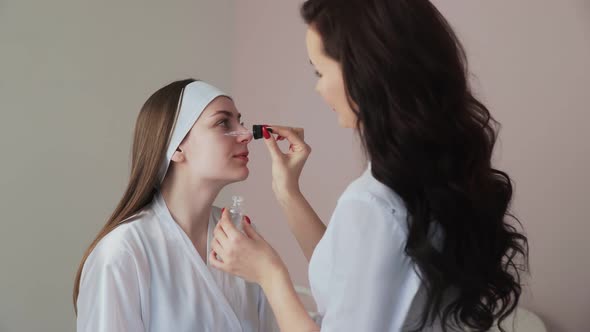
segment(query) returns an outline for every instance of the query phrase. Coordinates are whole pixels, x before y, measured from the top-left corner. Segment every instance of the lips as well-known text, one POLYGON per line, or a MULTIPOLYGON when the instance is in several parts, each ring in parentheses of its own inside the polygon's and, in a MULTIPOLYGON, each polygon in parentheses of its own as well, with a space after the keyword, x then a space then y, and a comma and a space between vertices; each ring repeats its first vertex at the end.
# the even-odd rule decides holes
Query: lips
POLYGON ((250 160, 248 158, 249 153, 247 152, 242 152, 244 153, 237 154, 232 157, 246 161, 250 160))

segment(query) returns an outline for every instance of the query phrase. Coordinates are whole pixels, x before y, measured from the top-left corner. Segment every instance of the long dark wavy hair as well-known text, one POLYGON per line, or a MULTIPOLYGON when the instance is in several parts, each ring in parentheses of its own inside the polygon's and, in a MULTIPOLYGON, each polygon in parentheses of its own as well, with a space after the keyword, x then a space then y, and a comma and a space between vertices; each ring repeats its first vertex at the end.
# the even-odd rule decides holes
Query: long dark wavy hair
POLYGON ((469 85, 466 53, 449 24, 433 4, 426 0, 308 0, 302 5, 301 14, 306 23, 321 35, 325 54, 340 63, 347 93, 358 119, 358 127, 363 147, 371 162, 373 176, 400 195, 407 207, 409 231, 405 251, 415 264, 427 290, 427 300, 416 330, 429 326, 439 319, 445 331, 456 325, 465 326, 478 331, 486 331, 496 323, 502 331, 501 322, 516 309, 521 293, 521 275, 528 270, 528 240, 515 228, 521 224, 509 211, 513 188, 509 175, 493 167, 491 161, 499 126, 485 106, 473 94, 469 85), (433 224, 437 224, 444 235, 443 245, 436 249, 429 232, 433 224))

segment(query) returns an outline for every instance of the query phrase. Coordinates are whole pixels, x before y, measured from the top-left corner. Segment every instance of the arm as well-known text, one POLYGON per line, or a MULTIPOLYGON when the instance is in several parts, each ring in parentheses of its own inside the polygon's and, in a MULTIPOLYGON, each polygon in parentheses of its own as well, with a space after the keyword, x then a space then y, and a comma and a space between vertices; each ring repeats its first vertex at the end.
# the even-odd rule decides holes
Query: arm
POLYGON ((318 243, 325 233, 326 227, 324 223, 320 219, 309 203, 301 193, 289 195, 285 199, 278 200, 286 216, 288 224, 306 258, 309 261, 318 243))
POLYGON ((261 282, 261 286, 267 298, 275 316, 281 332, 313 332, 320 331, 320 329, 311 318, 308 314, 300 300, 295 290, 289 275, 286 269, 277 269, 261 282))
POLYGON ((302 194, 299 187, 299 179, 304 165, 311 151, 311 147, 304 142, 304 129, 276 126, 271 127, 272 133, 278 135, 278 140, 287 139, 290 144, 289 151, 283 154, 273 135, 267 134, 264 139, 270 153, 272 161, 273 190, 287 218, 288 224, 299 244, 305 256, 309 261, 317 244, 324 234, 326 227, 302 194))
POLYGON ((88 258, 84 266, 84 272, 81 280, 79 295, 77 301, 78 312, 77 317, 77 332, 91 332, 145 331, 141 317, 141 311, 139 289, 136 265, 130 253, 124 252, 109 254, 100 251, 100 248, 95 248, 96 252, 88 258))

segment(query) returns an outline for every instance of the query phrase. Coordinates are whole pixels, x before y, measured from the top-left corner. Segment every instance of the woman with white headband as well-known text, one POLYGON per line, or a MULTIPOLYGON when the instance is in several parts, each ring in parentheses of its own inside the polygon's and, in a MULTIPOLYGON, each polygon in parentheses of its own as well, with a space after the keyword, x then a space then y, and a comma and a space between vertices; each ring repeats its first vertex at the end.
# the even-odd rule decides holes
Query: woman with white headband
POLYGON ((77 273, 74 290, 74 305, 77 311, 77 331, 272 331, 276 329, 274 317, 259 286, 210 267, 207 253, 210 251, 212 232, 221 215, 221 210, 212 204, 222 188, 230 183, 245 180, 248 176, 248 144, 252 139, 251 133, 245 131, 234 103, 226 94, 201 81, 185 80, 172 83, 154 93, 145 103, 138 116, 133 143, 131 176, 126 191, 115 210, 86 252, 77 273), (239 135, 225 135, 237 131, 239 135))

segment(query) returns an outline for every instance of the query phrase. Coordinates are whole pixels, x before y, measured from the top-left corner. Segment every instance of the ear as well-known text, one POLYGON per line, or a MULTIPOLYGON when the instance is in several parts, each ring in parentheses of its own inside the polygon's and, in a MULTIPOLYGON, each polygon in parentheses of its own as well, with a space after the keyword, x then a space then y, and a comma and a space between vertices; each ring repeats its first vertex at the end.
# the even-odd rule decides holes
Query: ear
POLYGON ((179 146, 174 153, 171 158, 171 161, 176 162, 181 162, 185 161, 185 155, 183 151, 179 146))

